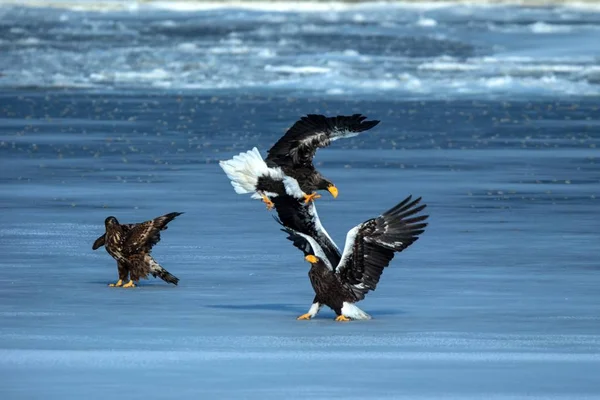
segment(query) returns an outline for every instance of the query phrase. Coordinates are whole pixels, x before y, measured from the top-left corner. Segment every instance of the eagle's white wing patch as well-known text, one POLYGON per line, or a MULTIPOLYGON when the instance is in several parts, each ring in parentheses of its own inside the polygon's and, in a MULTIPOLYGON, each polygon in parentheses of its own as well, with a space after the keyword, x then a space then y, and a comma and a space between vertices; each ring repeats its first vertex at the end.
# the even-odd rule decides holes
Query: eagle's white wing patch
POLYGON ((359 230, 363 224, 361 224, 348 231, 346 238, 344 249, 342 253, 341 259, 337 267, 336 272, 338 272, 343 269, 347 267, 346 265, 348 258, 352 255, 353 251, 354 244, 359 230))
POLYGON ((301 236, 308 241, 308 242, 312 248, 315 256, 316 256, 322 260, 325 264, 329 270, 333 271, 333 267, 329 261, 323 250, 319 244, 310 236, 296 231, 293 231, 297 234, 301 236))

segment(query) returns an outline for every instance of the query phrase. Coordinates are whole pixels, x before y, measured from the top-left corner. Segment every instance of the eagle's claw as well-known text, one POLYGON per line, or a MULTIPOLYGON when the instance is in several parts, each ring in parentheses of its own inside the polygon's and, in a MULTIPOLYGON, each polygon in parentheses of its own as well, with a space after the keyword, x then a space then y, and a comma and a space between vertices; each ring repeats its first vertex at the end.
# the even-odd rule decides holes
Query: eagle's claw
POLYGON ((262 197, 262 201, 266 204, 267 210, 270 210, 274 208, 274 204, 266 195, 262 194, 261 197, 262 197))
POLYGON ((351 319, 343 315, 340 315, 334 320, 340 322, 344 322, 351 321, 351 319))
POLYGON ((304 194, 305 204, 307 204, 312 201, 321 197, 321 195, 320 195, 315 192, 315 193, 308 194, 304 194))

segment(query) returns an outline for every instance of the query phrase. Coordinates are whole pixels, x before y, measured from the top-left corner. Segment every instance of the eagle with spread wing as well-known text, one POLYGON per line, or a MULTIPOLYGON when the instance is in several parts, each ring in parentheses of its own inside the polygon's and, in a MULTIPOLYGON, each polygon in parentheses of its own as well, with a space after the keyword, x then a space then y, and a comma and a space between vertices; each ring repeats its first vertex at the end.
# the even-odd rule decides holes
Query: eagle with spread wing
POLYGON ((295 231, 312 237, 329 257, 335 257, 340 258, 341 253, 321 223, 315 204, 301 188, 298 181, 282 172, 280 168, 269 168, 255 147, 254 149, 235 157, 223 168, 231 180, 233 186, 237 193, 245 193, 254 192, 253 199, 265 195, 268 208, 275 208, 278 215, 278 221, 283 225, 295 231))
POLYGON ((103 246, 110 255, 117 261, 118 273, 118 281, 108 286, 128 288, 134 287, 140 278, 147 279, 149 274, 160 278, 166 282, 177 285, 179 280, 160 265, 150 254, 153 246, 161 240, 160 231, 167 230, 167 224, 183 213, 173 212, 142 223, 132 224, 120 224, 115 217, 109 216, 105 221, 106 233, 95 240, 91 249, 95 250, 103 246), (125 283, 129 276, 129 282, 125 283))
POLYGON ((252 193, 252 198, 261 199, 270 210, 275 206, 271 199, 278 194, 277 187, 272 186, 273 183, 282 182, 285 177, 295 178, 304 194, 304 202, 308 203, 320 197, 316 190, 327 190, 336 198, 338 194, 338 189, 332 182, 321 175, 314 166, 312 161, 318 148, 327 147, 331 142, 341 138, 347 138, 355 136, 377 125, 380 121, 365 121, 366 117, 360 114, 349 116, 326 117, 322 115, 309 114, 298 121, 271 147, 264 161, 257 148, 241 153, 226 161, 220 161, 220 165, 231 181, 233 187, 238 194, 252 193))
POLYGON ((332 182, 321 175, 312 164, 317 149, 327 147, 335 140, 353 137, 376 126, 380 121, 376 120, 370 121, 365 121, 367 117, 360 114, 348 116, 325 117, 325 115, 309 114, 296 122, 268 151, 266 162, 269 167, 280 167, 285 174, 296 179, 303 191, 313 198, 317 198, 316 190, 327 190, 336 198, 338 194, 338 190, 332 182))
POLYGON ((314 236, 299 232, 284 225, 282 230, 288 233, 288 239, 305 254, 305 258, 311 265, 309 279, 316 294, 312 305, 306 314, 301 315, 298 319, 312 319, 324 304, 330 307, 337 315, 336 321, 371 319, 369 315, 357 307, 355 303, 363 299, 369 291, 375 290, 383 271, 389 264, 397 252, 401 252, 416 241, 427 225, 424 221, 429 215, 418 215, 427 205, 419 205, 421 198, 414 200, 409 196, 397 205, 376 218, 370 219, 356 226, 348 232, 341 257, 331 253, 316 240, 314 236))

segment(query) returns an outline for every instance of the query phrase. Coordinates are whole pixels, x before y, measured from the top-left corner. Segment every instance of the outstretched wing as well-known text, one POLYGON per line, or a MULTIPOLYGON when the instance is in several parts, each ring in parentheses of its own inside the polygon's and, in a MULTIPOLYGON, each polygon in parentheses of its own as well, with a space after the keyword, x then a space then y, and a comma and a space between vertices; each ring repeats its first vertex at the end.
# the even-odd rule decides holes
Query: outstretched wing
POLYGON ((341 256, 339 249, 322 225, 317 213, 316 207, 314 203, 305 204, 303 199, 299 199, 286 194, 272 198, 279 219, 275 219, 285 228, 281 230, 285 230, 291 236, 287 238, 293 241, 295 246, 305 252, 305 255, 310 254, 317 254, 317 250, 323 254, 319 257, 329 262, 331 266, 335 266, 339 263, 341 256), (307 245, 312 247, 313 252, 306 253, 307 245), (296 242, 302 238, 308 244, 296 242), (289 231, 294 231, 296 234, 293 239, 289 231))
POLYGON ((349 116, 326 117, 322 115, 309 114, 296 122, 279 141, 274 144, 268 152, 266 161, 269 166, 294 167, 312 165, 312 160, 317 149, 328 146, 331 142, 340 138, 352 137, 377 125, 380 121, 365 121, 366 117, 360 114, 349 116))
POLYGON ((93 250, 95 250, 105 245, 105 240, 106 238, 104 233, 103 235, 96 239, 93 244, 92 249, 93 250))
POLYGON ((415 215, 424 209, 426 205, 419 205, 421 198, 411 201, 413 196, 409 196, 399 204, 378 217, 367 221, 355 227, 348 232, 344 249, 341 260, 335 271, 343 282, 348 285, 358 299, 363 299, 367 292, 376 288, 384 268, 388 266, 395 253, 402 251, 416 241, 427 225, 424 221, 429 215, 415 215))
POLYGON ((127 231, 124 246, 127 250, 127 254, 135 254, 139 252, 150 252, 153 246, 160 241, 160 230, 167 230, 167 224, 175 218, 184 213, 174 212, 156 218, 152 220, 137 224, 131 224, 129 229, 127 231))

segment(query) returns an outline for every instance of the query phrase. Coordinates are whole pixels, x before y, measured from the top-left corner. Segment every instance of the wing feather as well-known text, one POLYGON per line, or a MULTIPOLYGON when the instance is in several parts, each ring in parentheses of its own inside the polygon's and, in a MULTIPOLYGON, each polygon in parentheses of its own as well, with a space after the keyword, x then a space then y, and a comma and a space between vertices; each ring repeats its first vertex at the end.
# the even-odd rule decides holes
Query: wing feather
POLYGON ((106 235, 107 234, 103 234, 103 235, 96 239, 93 244, 92 249, 95 250, 105 245, 106 235))
POLYGON ((421 198, 414 200, 409 196, 397 205, 376 218, 366 221, 349 231, 340 263, 336 269, 342 281, 348 285, 358 299, 363 299, 368 291, 375 290, 385 267, 389 265, 396 252, 401 252, 417 240, 419 235, 424 232, 427 223, 423 222, 429 217, 425 215, 413 216, 424 209, 426 205, 419 205, 421 198))
POLYGON ((361 132, 371 129, 380 122, 376 120, 365 121, 366 117, 360 114, 349 116, 326 117, 322 115, 309 114, 296 122, 284 135, 279 141, 274 144, 268 152, 267 164, 287 167, 310 166, 317 149, 328 146, 334 140, 356 136, 361 132))
POLYGON ((312 238, 321 249, 325 257, 321 257, 327 259, 331 266, 335 266, 339 263, 341 256, 338 248, 321 223, 314 202, 305 205, 304 200, 287 195, 278 196, 272 199, 276 209, 279 219, 275 218, 281 225, 294 231, 312 238))
POLYGON ((184 213, 173 212, 139 224, 130 224, 130 227, 127 229, 124 247, 128 249, 128 253, 133 254, 141 252, 150 252, 153 246, 160 241, 160 230, 167 230, 167 224, 175 218, 184 213))

